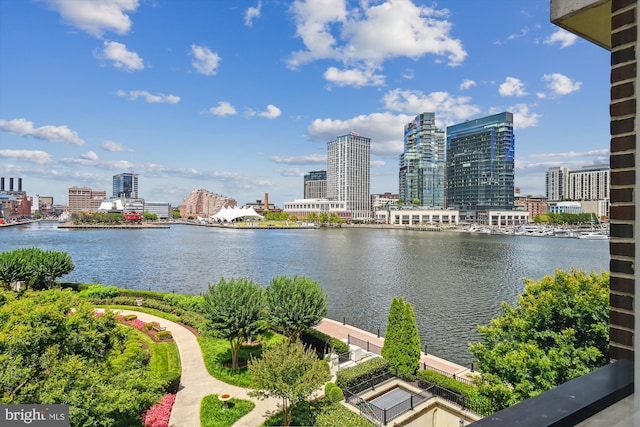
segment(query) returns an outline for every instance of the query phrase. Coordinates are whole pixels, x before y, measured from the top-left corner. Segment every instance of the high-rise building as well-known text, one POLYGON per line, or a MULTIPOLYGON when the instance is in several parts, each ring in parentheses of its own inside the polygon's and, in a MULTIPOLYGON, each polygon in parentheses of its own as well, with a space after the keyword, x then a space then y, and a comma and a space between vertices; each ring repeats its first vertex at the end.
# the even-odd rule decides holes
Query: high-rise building
POLYGON ((327 170, 316 170, 314 171, 310 171, 308 174, 304 175, 304 199, 323 199, 327 198, 327 170))
POLYGON ((117 198, 132 198, 134 199, 138 198, 138 174, 132 173, 121 173, 113 176, 113 192, 112 197, 117 198))
POLYGON ((551 167, 546 173, 546 194, 548 201, 552 202, 565 200, 567 198, 568 190, 568 182, 569 170, 565 167, 551 167))
POLYGON ((445 154, 445 133, 435 126, 435 113, 423 113, 404 126, 404 150, 400 157, 399 182, 399 194, 401 198, 408 202, 419 200, 418 205, 431 208, 444 208, 445 154))
POLYGON ((94 191, 87 187, 72 187, 68 189, 68 208, 69 212, 88 212, 92 213, 97 211, 101 204, 106 198, 106 191, 94 191))
POLYGON ((446 182, 446 207, 475 211, 494 210, 511 210, 514 206, 514 154, 515 142, 513 128, 513 113, 504 112, 498 114, 473 120, 447 127, 446 182))
POLYGON ((353 219, 371 218, 370 201, 370 152, 371 138, 360 136, 356 131, 349 134, 341 136, 328 143, 327 172, 327 198, 331 200, 345 201, 347 210, 352 212, 353 219))

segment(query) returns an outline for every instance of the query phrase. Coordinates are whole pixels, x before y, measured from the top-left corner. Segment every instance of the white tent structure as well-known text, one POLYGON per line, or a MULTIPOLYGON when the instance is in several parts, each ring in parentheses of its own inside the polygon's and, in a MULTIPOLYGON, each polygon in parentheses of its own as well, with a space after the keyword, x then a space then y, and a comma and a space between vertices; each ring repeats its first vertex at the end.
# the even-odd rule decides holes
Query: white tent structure
POLYGON ((210 217, 210 220, 217 223, 234 222, 240 220, 252 219, 259 220, 264 219, 264 217, 260 215, 255 211, 253 207, 247 207, 239 208, 236 206, 229 208, 225 206, 216 214, 210 217))

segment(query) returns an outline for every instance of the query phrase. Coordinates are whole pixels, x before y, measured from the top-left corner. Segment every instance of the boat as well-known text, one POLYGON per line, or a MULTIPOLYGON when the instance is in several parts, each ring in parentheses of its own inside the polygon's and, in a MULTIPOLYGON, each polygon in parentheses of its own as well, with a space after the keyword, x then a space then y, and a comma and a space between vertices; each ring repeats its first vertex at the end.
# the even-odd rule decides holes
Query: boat
POLYGON ((608 240, 609 236, 603 232, 594 231, 590 232, 582 233, 578 235, 578 239, 593 240, 608 240))

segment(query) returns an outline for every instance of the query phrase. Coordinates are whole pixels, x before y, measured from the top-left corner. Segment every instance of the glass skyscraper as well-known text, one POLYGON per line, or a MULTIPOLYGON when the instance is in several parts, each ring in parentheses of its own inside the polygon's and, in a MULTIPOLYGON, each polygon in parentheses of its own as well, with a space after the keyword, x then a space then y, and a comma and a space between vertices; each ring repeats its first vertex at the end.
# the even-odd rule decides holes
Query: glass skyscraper
POLYGON ((444 208, 445 150, 445 133, 435 126, 435 113, 429 113, 425 112, 415 117, 413 121, 404 126, 404 150, 400 157, 399 182, 399 197, 410 203, 418 199, 420 206, 432 208, 444 208))
POLYGON ((307 174, 304 175, 304 199, 323 199, 327 197, 327 193, 326 189, 327 183, 327 170, 314 170, 316 171, 311 171, 307 174))
POLYGON ((446 207, 464 210, 512 210, 514 206, 514 154, 515 142, 513 128, 513 114, 507 112, 473 120, 447 127, 446 158, 446 207))
POLYGON ((360 136, 355 131, 349 134, 337 137, 334 141, 328 142, 327 170, 327 199, 346 202, 346 209, 352 213, 354 219, 371 218, 370 197, 370 152, 371 138, 360 136))
POLYGON ((138 175, 133 173, 121 173, 113 176, 113 198, 138 198, 138 175))

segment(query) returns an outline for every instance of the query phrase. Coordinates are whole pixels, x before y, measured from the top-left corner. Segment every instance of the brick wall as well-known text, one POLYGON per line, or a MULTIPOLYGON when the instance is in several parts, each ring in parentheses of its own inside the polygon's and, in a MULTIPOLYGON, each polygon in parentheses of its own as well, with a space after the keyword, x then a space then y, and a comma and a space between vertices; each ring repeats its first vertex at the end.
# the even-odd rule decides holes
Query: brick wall
POLYGON ((637 75, 637 0, 612 0, 611 71, 611 102, 610 107, 611 121, 610 125, 611 139, 611 212, 610 269, 611 273, 610 316, 610 355, 612 359, 634 359, 634 334, 635 260, 636 222, 635 214, 636 208, 636 135, 637 75))

